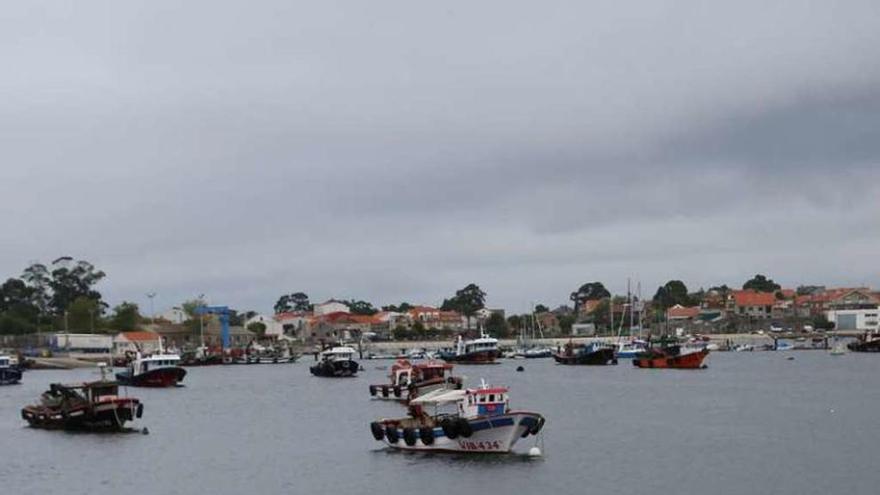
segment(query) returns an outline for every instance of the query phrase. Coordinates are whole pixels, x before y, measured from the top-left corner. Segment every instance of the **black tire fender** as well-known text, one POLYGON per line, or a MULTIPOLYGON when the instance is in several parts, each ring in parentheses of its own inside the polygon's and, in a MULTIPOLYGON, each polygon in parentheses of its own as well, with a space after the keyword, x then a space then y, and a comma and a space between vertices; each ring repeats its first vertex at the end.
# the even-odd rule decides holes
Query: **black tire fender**
POLYGON ((384 429, 380 423, 376 422, 372 422, 370 425, 371 432, 375 440, 379 441, 382 440, 385 435, 384 429))
POLYGON ((417 439, 416 434, 416 430, 412 428, 403 428, 403 438, 406 445, 411 446, 415 446, 417 439))
POLYGON ((420 428, 419 432, 419 436, 421 440, 424 445, 429 446, 433 444, 435 439, 434 435, 434 431, 432 427, 427 426, 420 428))
POLYGON ((392 426, 387 426, 385 429, 385 435, 388 442, 392 444, 396 444, 399 440, 399 434, 396 427, 392 426))

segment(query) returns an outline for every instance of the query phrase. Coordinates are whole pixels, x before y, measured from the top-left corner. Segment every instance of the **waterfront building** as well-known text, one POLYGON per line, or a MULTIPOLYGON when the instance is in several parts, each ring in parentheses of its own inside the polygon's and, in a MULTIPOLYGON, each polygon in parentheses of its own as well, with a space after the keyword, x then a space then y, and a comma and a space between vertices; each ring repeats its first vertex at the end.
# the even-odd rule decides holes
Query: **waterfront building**
POLYGON ((334 299, 330 299, 322 303, 315 304, 313 308, 314 315, 319 316, 334 313, 350 313, 350 309, 348 305, 343 302, 334 299))
POLYGON ((139 351, 146 354, 158 353, 161 348, 161 336, 157 333, 150 331, 130 331, 128 332, 122 332, 116 335, 113 339, 114 354, 121 355, 130 352, 134 353, 139 351))
POLYGON ((772 317, 772 310, 773 306, 776 302, 776 295, 772 292, 762 292, 748 289, 746 290, 732 290, 728 296, 728 310, 738 316, 759 319, 768 319, 772 317))

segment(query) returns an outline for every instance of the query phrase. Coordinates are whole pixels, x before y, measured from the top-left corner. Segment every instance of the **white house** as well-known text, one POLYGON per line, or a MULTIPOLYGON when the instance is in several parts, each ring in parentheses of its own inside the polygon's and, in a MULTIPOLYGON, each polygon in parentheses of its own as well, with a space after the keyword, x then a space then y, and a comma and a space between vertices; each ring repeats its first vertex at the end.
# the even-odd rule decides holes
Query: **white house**
POLYGON ((279 337, 284 334, 284 330, 282 322, 273 317, 259 314, 247 320, 244 327, 247 328, 254 323, 260 323, 266 326, 264 335, 268 337, 279 337))
POLYGON ((868 331, 875 332, 880 330, 880 311, 876 307, 872 309, 840 309, 827 311, 826 316, 829 322, 835 323, 835 330, 849 330, 868 331))
POLYGON ((350 311, 349 307, 345 304, 339 301, 331 299, 322 303, 314 305, 313 311, 315 316, 319 316, 338 312, 349 313, 350 311))
POLYGON ((174 324, 181 324, 185 322, 188 318, 187 314, 179 307, 173 307, 158 315, 159 318, 166 320, 174 324))

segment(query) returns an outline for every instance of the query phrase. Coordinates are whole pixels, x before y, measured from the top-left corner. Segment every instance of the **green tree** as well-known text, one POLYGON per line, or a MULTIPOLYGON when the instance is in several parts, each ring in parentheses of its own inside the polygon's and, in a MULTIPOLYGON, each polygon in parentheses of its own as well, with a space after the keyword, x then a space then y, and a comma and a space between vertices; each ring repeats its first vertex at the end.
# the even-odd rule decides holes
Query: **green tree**
POLYGON ((572 326, 575 324, 576 320, 575 316, 572 314, 566 314, 558 317, 561 333, 564 335, 571 335, 572 331, 572 326))
POLYGON ((486 293, 481 290, 476 284, 471 283, 456 292, 455 296, 443 302, 441 309, 447 311, 456 311, 464 315, 467 319, 467 323, 468 329, 472 328, 470 322, 472 317, 481 309, 485 308, 485 301, 486 293))
POLYGON ((393 339, 397 341, 402 341, 407 339, 409 332, 407 328, 401 325, 397 325, 392 332, 393 339))
POLYGON ((183 312, 187 315, 189 320, 194 320, 198 318, 197 309, 198 308, 206 305, 206 301, 205 301, 203 296, 199 296, 201 297, 185 301, 181 304, 181 308, 183 312))
POLYGON ((254 322, 247 325, 247 330, 251 331, 257 335, 257 337, 261 338, 265 336, 266 326, 263 322, 254 322))
POLYGON ((749 289, 761 292, 774 292, 782 288, 781 286, 765 276, 761 274, 758 274, 743 285, 743 289, 749 289))
POLYGON ((575 303, 575 312, 582 306, 585 301, 594 300, 599 300, 605 298, 610 297, 610 293, 601 282, 591 282, 583 284, 577 291, 570 293, 570 299, 575 303))
POLYGON ((550 309, 546 306, 542 304, 537 304, 534 309, 534 312, 537 314, 550 312, 550 309))
POLYGON ((670 280, 664 285, 659 287, 652 301, 664 310, 677 304, 685 306, 689 306, 693 303, 688 293, 687 288, 683 282, 679 280, 670 280))
POLYGON ((403 313, 407 312, 415 307, 415 306, 407 302, 403 302, 398 305, 390 305, 382 306, 382 311, 391 312, 396 312, 403 313))
POLYGON ((358 300, 345 301, 345 305, 349 306, 349 310, 352 314, 361 315, 373 315, 378 312, 372 304, 366 301, 358 300))
POLYGON ((68 329, 72 332, 91 332, 101 327, 103 323, 101 319, 103 308, 100 301, 83 296, 81 296, 70 303, 67 307, 66 314, 59 315, 56 326, 60 329, 68 329))
POLYGON ((486 332, 490 335, 497 338, 507 338, 509 334, 509 330, 506 319, 498 313, 492 313, 486 321, 485 326, 486 332))
MULTIPOLYGON (((57 316, 61 316, 67 311, 74 301, 80 298, 84 298, 100 302, 102 295, 93 287, 105 277, 105 272, 96 269, 90 262, 82 260, 75 260, 67 255, 52 261, 51 270, 42 264, 38 263, 33 264, 24 270, 22 277, 34 291, 34 300, 39 307, 57 316)), ((98 310, 103 313, 104 305, 98 303, 98 310)))
POLYGON ((287 294, 280 296, 274 307, 275 313, 278 314, 286 312, 304 312, 311 311, 313 306, 310 302, 308 295, 303 292, 294 292, 296 293, 287 294))
POLYGON ((138 329, 141 321, 141 316, 139 312, 139 308, 137 304, 125 301, 113 308, 113 314, 110 323, 112 330, 117 331, 132 331, 138 329))

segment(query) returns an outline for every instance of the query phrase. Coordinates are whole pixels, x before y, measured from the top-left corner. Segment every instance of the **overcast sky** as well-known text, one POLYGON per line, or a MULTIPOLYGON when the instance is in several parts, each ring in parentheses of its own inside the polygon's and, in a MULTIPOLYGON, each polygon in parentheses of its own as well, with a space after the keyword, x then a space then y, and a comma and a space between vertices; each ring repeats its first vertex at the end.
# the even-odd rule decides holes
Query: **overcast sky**
POLYGON ((313 298, 364 298, 378 305, 404 301, 435 304, 471 281, 488 292, 488 305, 521 312, 535 303, 562 304, 579 284, 596 279, 621 292, 628 277, 639 279, 650 294, 669 278, 680 278, 692 289, 724 283, 737 286, 759 271, 784 284, 880 285, 880 2, 528 1, 186 1, 25 1, 0 5, 0 207, 0 276, 18 276, 29 262, 67 255, 91 261, 108 274, 100 289, 111 304, 130 299, 148 308, 145 293, 155 290, 157 311, 204 292, 210 302, 268 312, 280 293, 303 290, 313 298))

